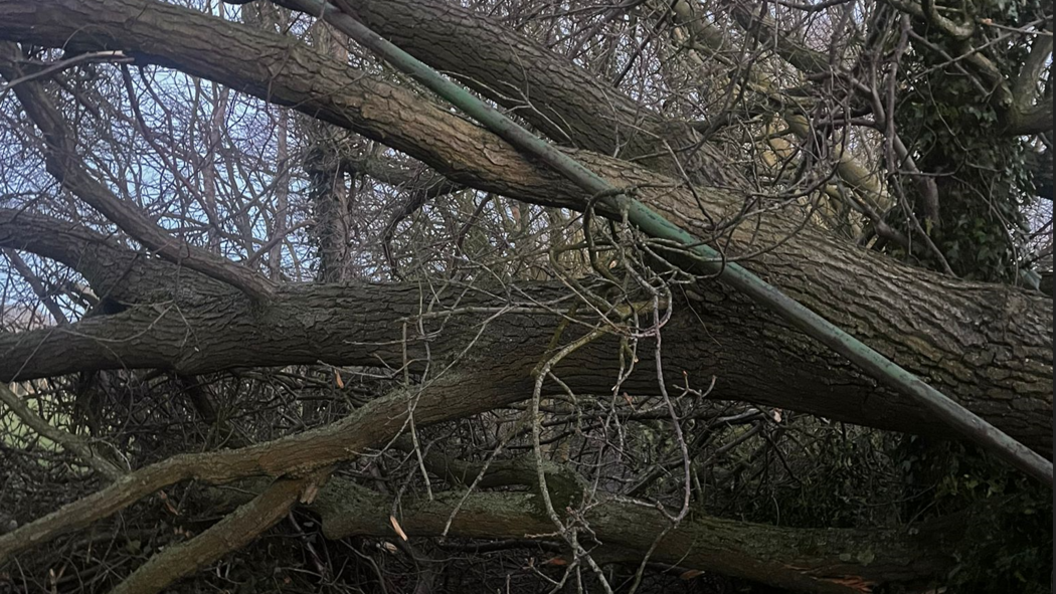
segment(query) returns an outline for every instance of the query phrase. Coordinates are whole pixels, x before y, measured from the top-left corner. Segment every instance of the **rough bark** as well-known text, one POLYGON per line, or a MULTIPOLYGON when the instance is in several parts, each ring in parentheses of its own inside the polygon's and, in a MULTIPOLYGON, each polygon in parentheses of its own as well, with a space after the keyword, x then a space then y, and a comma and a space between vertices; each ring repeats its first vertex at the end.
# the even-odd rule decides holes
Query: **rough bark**
MULTIPOLYGON (((781 245, 748 261, 748 268, 922 377, 995 425, 1045 454, 1051 453, 1052 303, 1043 296, 1001 286, 962 282, 911 269, 806 228, 787 241, 779 242, 796 231, 796 222, 782 215, 750 217, 726 241, 729 254, 752 252, 763 246, 781 245)), ((525 159, 501 140, 408 91, 358 73, 294 41, 168 5, 140 0, 53 0, 37 3, 0 0, 0 7, 8 16, 0 25, 0 37, 66 47, 106 47, 134 52, 141 61, 170 65, 348 127, 419 158, 455 182, 535 203, 583 209, 589 197, 541 166, 525 159), (217 58, 241 55, 258 56, 250 62, 217 58)), ((843 418, 864 402, 885 401, 898 416, 914 408, 899 406, 900 398, 862 389, 869 380, 848 380, 827 364, 842 366, 767 314, 741 302, 738 316, 709 303, 705 319, 707 333, 725 327, 730 335, 751 336, 754 343, 745 349, 722 345, 713 350, 728 353, 721 375, 743 373, 757 400, 783 398, 790 382, 781 373, 798 382, 807 360, 824 369, 810 383, 824 385, 823 394, 799 392, 800 401, 828 400, 843 418), (758 368, 776 370, 760 379, 758 368), (754 336, 746 319, 758 324, 754 336)), ((695 196, 670 179, 631 163, 580 151, 575 157, 618 186, 639 186, 639 197, 671 220, 704 237, 712 236, 710 221, 740 210, 744 195, 699 187, 695 196)), ((710 350, 700 367, 721 358, 710 350)), ((737 303, 736 296, 722 295, 720 303, 737 303)), ((791 407, 807 410, 811 403, 791 407)))
MULTIPOLYGON (((115 237, 109 237, 78 224, 23 210, 0 209, 0 246, 27 251, 62 263, 82 274, 100 299, 118 303, 151 302, 175 294, 175 287, 179 280, 179 270, 144 253, 138 253, 121 244, 115 237)), ((183 271, 197 279, 196 291, 201 291, 209 287, 219 287, 221 284, 189 271, 183 271)))
POLYGON ((306 136, 314 139, 314 145, 304 162, 304 170, 309 180, 308 194, 312 217, 315 222, 309 229, 318 259, 318 266, 315 277, 315 281, 327 283, 340 282, 348 279, 348 268, 352 215, 351 202, 354 198, 354 179, 351 190, 346 183, 346 175, 340 164, 335 143, 328 130, 320 126, 311 126, 306 136))
MULTIPOLYGON (((0 559, 119 511, 159 489, 185 479, 221 483, 252 476, 281 477, 271 490, 197 538, 150 561, 121 586, 126 591, 154 591, 249 541, 288 511, 301 491, 303 473, 355 457, 396 437, 408 427, 412 409, 417 426, 460 418, 525 399, 531 392, 531 370, 552 344, 556 324, 573 299, 563 285, 531 284, 512 287, 433 286, 424 297, 419 286, 344 284, 266 288, 253 300, 229 285, 230 270, 198 265, 199 273, 134 252, 97 233, 31 213, 0 212, 0 246, 43 254, 81 271, 113 307, 77 324, 0 337, 0 379, 11 380, 103 369, 158 368, 189 375, 249 366, 328 363, 424 370, 424 360, 458 362, 458 370, 373 400, 340 423, 273 442, 231 450, 175 457, 119 478, 110 486, 0 538, 0 559), (406 332, 426 304, 425 336, 406 332)), ((0 0, 0 38, 73 48, 106 46, 133 51, 141 62, 174 66, 353 129, 411 154, 458 182, 531 202, 582 208, 590 198, 486 132, 410 92, 366 76, 293 41, 164 4, 134 0, 56 0, 37 4, 0 0)), ((756 218, 724 239, 731 254, 753 252, 761 244, 781 243, 749 264, 758 272, 958 396, 962 402, 1037 450, 1051 454, 1051 312, 1045 302, 1008 288, 958 283, 904 268, 808 231, 779 243, 797 225, 773 216, 756 218)), ((704 385, 712 374, 720 377, 714 397, 761 402, 883 428, 935 432, 927 413, 874 383, 770 314, 714 283, 703 283, 693 304, 680 302, 664 336, 668 382, 704 385)), ((940 543, 893 532, 790 530, 700 518, 664 535, 655 558, 814 592, 862 592, 884 580, 912 581, 941 573, 951 562, 940 543)), ((738 210, 745 196, 701 187, 695 194, 666 176, 628 162, 583 152, 579 158, 617 184, 639 186, 642 199, 703 237, 713 237, 708 220, 738 210)), ((460 536, 502 536, 554 530, 529 495, 504 493, 473 496, 454 525, 460 536)), ((668 527, 663 514, 627 501, 606 499, 586 513, 598 539, 625 550, 642 552, 668 527)), ((387 533, 388 503, 347 483, 323 512, 328 535, 387 533)), ((576 352, 553 371, 580 393, 609 393, 617 371, 615 339, 601 339, 576 352)), ((436 535, 450 511, 450 501, 408 503, 401 523, 413 534, 436 535)), ((48 168, 71 189, 106 194, 102 185, 53 155, 48 168)), ((657 395, 655 376, 646 362, 623 387, 634 396, 657 395)))
POLYGON ((178 455, 123 476, 102 490, 74 502, 0 537, 0 563, 20 552, 48 542, 58 536, 86 527, 131 505, 158 490, 185 480, 197 480, 216 485, 250 477, 273 477, 296 476, 356 457, 368 448, 381 446, 407 429, 412 401, 415 422, 419 427, 484 412, 511 400, 511 394, 528 388, 522 374, 512 373, 498 362, 489 371, 479 369, 474 377, 451 373, 419 388, 399 389, 360 408, 340 422, 270 442, 225 451, 178 455))

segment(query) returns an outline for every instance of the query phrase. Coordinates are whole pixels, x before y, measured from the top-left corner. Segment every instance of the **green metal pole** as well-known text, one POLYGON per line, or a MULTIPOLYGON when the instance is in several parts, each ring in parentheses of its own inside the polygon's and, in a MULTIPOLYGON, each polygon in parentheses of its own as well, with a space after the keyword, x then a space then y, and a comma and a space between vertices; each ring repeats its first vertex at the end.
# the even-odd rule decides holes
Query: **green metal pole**
MULTIPOLYGON (((650 236, 688 245, 701 260, 702 272, 717 274, 722 282, 748 295, 759 304, 777 313, 808 335, 850 360, 887 386, 913 398, 970 440, 983 446, 1012 465, 1053 487, 1053 467, 1052 463, 927 384, 919 378, 785 294, 736 263, 723 263, 720 253, 705 245, 699 245, 696 238, 635 199, 621 194, 605 200, 616 213, 626 209, 630 222, 650 236)), ((276 0, 281 4, 323 19, 401 71, 413 77, 520 150, 542 160, 592 195, 610 195, 619 190, 604 179, 511 120, 438 72, 372 31, 332 4, 322 0, 276 0)), ((348 0, 334 0, 340 5, 348 0)))

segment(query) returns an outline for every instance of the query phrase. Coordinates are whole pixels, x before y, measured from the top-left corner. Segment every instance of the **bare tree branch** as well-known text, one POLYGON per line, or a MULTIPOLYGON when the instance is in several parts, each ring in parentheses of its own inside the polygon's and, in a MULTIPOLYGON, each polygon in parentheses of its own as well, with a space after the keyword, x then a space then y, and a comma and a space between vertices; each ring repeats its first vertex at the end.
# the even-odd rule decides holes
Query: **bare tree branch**
MULTIPOLYGON (((61 115, 36 81, 26 81, 13 88, 29 116, 43 133, 47 143, 46 163, 50 173, 84 201, 101 212, 135 239, 171 262, 179 263, 236 287, 258 301, 267 299, 274 287, 261 275, 178 240, 150 221, 132 205, 125 204, 103 185, 94 179, 77 157, 75 144, 68 131, 61 115)), ((9 81, 19 78, 17 45, 6 43, 0 50, 0 73, 9 81)))

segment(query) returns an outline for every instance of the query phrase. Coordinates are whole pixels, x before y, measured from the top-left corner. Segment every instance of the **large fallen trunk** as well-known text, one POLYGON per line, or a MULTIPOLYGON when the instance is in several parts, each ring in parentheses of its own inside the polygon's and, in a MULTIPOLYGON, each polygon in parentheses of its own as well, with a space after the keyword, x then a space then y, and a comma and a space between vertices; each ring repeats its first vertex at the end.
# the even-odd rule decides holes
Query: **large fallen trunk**
MULTIPOLYGON (((425 295, 433 313, 423 321, 426 337, 413 330, 424 297, 418 284, 392 285, 351 284, 280 287, 265 307, 255 306, 244 295, 211 279, 138 255, 86 230, 47 217, 0 211, 0 246, 26 249, 57 259, 81 271, 119 313, 90 318, 72 325, 0 337, 0 378, 7 381, 102 369, 163 368, 190 375, 257 366, 325 363, 400 368, 406 363, 419 370, 428 356, 441 361, 461 356, 460 367, 471 373, 501 363, 506 384, 487 387, 508 394, 497 406, 529 397, 522 385, 548 348, 562 316, 567 315, 575 298, 559 283, 524 283, 496 292, 500 287, 454 287, 425 295)), ((807 412, 858 424, 908 432, 943 434, 927 412, 901 395, 891 393, 774 316, 714 282, 698 286, 700 301, 676 302, 674 315, 662 332, 666 379, 672 385, 706 386, 712 376, 717 378, 712 397, 758 403, 807 412)), ((601 338, 571 355, 555 370, 570 387, 587 394, 610 394, 619 368, 617 338, 601 338)), ((1009 405, 1007 414, 987 416, 988 420, 1017 428, 1016 437, 1042 452, 1051 451, 1050 418, 1009 405)), ((659 395, 651 357, 643 357, 638 369, 624 386, 634 396, 659 395)), ((571 341, 585 331, 574 326, 565 335, 571 341)), ((997 396, 988 407, 998 411, 1006 402, 997 396)), ((653 348, 647 339, 641 348, 653 348)))

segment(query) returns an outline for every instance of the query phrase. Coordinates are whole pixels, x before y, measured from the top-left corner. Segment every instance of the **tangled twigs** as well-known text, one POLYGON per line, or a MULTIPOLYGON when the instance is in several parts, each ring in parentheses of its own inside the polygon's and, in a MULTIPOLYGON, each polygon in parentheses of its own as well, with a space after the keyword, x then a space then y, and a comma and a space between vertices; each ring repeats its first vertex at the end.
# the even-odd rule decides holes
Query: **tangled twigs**
POLYGON ((89 443, 80 437, 53 426, 34 412, 12 391, 6 385, 0 384, 0 400, 6 405, 28 426, 41 435, 61 445, 64 449, 77 456, 85 463, 104 476, 112 480, 116 480, 125 474, 125 470, 102 455, 89 443))
MULTIPOLYGON (((252 476, 295 476, 355 457, 367 448, 390 439, 403 430, 408 414, 405 390, 396 390, 387 396, 371 402, 343 420, 311 431, 261 444, 219 452, 178 455, 123 476, 107 487, 0 537, 0 563, 19 552, 45 543, 56 537, 85 527, 120 510, 165 487, 185 480, 194 479, 213 484, 221 484, 252 476)), ((517 399, 504 389, 496 390, 492 399, 485 397, 486 391, 479 392, 480 397, 456 399, 452 395, 464 395, 466 380, 451 375, 446 381, 433 383, 419 395, 416 415, 419 422, 424 425, 489 410, 502 404, 501 398, 517 399)))

